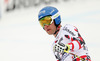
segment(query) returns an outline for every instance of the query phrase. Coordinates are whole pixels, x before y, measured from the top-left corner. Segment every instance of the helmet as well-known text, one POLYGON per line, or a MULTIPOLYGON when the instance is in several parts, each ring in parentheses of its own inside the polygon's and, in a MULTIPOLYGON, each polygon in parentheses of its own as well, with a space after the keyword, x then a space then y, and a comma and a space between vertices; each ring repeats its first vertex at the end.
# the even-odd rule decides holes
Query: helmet
POLYGON ((40 19, 46 16, 51 16, 54 21, 56 27, 58 27, 58 26, 61 22, 61 18, 58 11, 55 7, 47 6, 48 7, 43 7, 45 8, 41 9, 38 15, 38 19, 40 19))

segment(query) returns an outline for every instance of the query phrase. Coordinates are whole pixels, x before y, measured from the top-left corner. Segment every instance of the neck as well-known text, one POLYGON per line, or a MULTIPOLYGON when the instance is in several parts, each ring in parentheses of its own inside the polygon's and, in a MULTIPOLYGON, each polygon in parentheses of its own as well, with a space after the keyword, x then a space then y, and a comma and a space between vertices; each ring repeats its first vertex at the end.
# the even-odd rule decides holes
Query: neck
POLYGON ((56 33, 52 35, 54 35, 55 38, 57 36, 61 27, 61 25, 59 25, 56 30, 56 33))
POLYGON ((56 37, 59 31, 55 34, 54 33, 54 37, 56 37))

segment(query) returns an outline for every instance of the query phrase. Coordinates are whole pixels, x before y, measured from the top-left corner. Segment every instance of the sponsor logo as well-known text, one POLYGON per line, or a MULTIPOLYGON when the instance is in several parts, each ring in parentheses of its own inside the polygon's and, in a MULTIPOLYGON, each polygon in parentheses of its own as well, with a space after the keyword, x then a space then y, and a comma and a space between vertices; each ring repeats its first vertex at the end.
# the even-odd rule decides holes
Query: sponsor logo
POLYGON ((68 32, 72 35, 74 36, 76 35, 65 26, 63 29, 64 30, 68 32))

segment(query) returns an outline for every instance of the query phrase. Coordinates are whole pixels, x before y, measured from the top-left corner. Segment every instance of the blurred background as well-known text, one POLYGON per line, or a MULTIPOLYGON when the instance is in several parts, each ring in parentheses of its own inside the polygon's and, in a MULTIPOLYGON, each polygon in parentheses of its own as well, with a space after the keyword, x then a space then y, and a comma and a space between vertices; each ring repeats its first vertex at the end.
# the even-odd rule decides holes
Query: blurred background
POLYGON ((79 29, 79 31, 86 43, 88 47, 89 53, 91 57, 92 61, 98 61, 100 60, 99 56, 100 48, 100 42, 99 38, 100 32, 100 0, 0 0, 0 61, 56 61, 51 49, 51 46, 54 40, 54 36, 49 35, 43 30, 38 21, 38 16, 39 10, 46 6, 52 6, 56 7, 59 11, 61 15, 62 21, 62 26, 64 26, 66 24, 71 24, 75 26, 79 29))

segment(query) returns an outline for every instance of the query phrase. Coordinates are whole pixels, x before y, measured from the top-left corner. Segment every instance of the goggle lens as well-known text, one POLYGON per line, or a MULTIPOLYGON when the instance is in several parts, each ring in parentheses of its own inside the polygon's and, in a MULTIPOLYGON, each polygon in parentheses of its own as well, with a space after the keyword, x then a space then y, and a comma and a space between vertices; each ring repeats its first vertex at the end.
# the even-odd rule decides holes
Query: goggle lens
POLYGON ((52 23, 52 19, 51 16, 47 16, 42 18, 39 20, 41 26, 44 27, 46 25, 50 25, 52 23))

